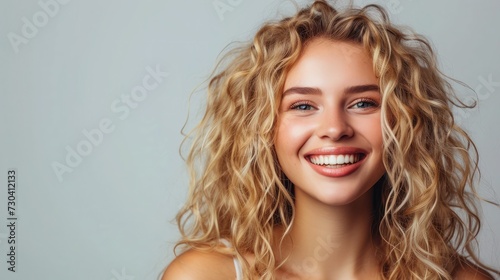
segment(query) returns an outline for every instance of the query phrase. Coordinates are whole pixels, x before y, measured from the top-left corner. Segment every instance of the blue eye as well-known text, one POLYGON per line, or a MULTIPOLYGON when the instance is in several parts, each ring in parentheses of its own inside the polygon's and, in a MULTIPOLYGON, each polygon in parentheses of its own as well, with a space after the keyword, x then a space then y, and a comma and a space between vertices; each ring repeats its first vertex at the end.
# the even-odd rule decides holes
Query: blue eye
POLYGON ((297 103, 299 104, 295 104, 291 106, 291 109, 296 110, 312 110, 313 108, 310 104, 304 103, 297 103))
POLYGON ((357 102, 351 107, 358 109, 363 109, 373 107, 377 107, 378 105, 378 104, 370 100, 361 100, 357 102))

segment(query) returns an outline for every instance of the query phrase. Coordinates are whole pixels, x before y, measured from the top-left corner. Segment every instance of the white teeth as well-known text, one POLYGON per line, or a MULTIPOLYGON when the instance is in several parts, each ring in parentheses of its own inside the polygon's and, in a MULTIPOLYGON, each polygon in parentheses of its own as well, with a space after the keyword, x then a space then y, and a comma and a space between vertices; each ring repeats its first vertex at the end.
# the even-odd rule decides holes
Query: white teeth
POLYGON ((331 159, 327 156, 322 156, 323 163, 324 162, 326 163, 324 164, 329 164, 330 160, 331 159))
MULTIPOLYGON (((338 155, 337 158, 337 164, 344 164, 344 156, 342 155, 338 155)), ((348 155, 347 157, 349 157, 348 155)))
POLYGON ((358 154, 349 154, 345 155, 326 155, 310 156, 310 160, 313 164, 320 165, 334 165, 351 164, 359 161, 360 159, 360 155, 358 154))

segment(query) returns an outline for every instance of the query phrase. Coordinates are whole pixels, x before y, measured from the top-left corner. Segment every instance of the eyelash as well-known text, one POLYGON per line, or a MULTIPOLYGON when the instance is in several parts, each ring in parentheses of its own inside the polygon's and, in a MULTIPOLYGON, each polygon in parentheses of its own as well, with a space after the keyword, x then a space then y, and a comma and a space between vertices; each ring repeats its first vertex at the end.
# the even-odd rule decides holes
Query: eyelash
POLYGON ((308 109, 300 109, 297 107, 303 106, 307 106, 312 107, 311 103, 308 101, 298 101, 300 102, 293 103, 290 107, 290 109, 295 110, 299 110, 303 111, 310 110, 310 108, 308 109))
MULTIPOLYGON (((367 103, 371 106, 369 107, 377 107, 379 106, 378 102, 375 101, 371 99, 363 98, 358 100, 350 107, 353 107, 358 104, 361 103, 367 103)), ((365 109, 363 108, 356 108, 359 109, 365 109)))
MULTIPOLYGON (((311 102, 307 101, 298 101, 300 102, 293 103, 290 107, 290 109, 295 110, 304 111, 311 110, 312 105, 311 102), (308 106, 308 109, 300 109, 298 108, 302 106, 308 106)), ((365 103, 371 107, 375 107, 375 108, 379 106, 378 102, 375 101, 371 99, 366 98, 362 98, 358 100, 352 105, 349 107, 353 107, 359 104, 360 103, 365 103)), ((354 108, 357 109, 366 109, 366 107, 361 107, 363 108, 354 108)))

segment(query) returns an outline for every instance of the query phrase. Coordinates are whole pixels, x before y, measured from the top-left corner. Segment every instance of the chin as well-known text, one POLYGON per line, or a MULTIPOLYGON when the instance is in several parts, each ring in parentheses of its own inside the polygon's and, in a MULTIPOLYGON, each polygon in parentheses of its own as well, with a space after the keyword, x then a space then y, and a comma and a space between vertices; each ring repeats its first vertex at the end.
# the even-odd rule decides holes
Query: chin
POLYGON ((360 203, 365 204, 369 201, 371 204, 371 188, 364 190, 361 189, 356 191, 351 189, 348 192, 344 189, 336 187, 334 190, 330 185, 329 190, 325 190, 326 188, 320 190, 314 194, 310 193, 308 194, 296 189, 296 198, 300 199, 300 195, 304 195, 315 200, 324 205, 329 206, 347 206, 347 205, 360 203))

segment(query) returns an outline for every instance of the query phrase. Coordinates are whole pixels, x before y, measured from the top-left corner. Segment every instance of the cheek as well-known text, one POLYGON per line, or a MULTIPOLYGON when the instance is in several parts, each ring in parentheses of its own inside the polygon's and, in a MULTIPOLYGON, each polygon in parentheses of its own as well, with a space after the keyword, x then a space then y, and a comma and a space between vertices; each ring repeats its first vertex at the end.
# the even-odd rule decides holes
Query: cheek
POLYGON ((310 137, 312 128, 310 127, 311 125, 304 121, 299 119, 290 120, 288 119, 284 119, 279 121, 276 137, 276 142, 275 146, 278 153, 296 154, 300 148, 310 137))
POLYGON ((289 133, 289 129, 286 124, 281 121, 280 121, 277 127, 277 130, 275 140, 275 148, 277 153, 278 159, 281 163, 283 155, 285 155, 286 154, 288 149, 287 144, 289 143, 288 139, 290 138, 289 133))
POLYGON ((299 163, 299 156, 301 148, 307 140, 307 129, 300 120, 294 119, 295 120, 284 119, 279 122, 275 143, 275 148, 278 162, 283 172, 289 177, 299 163))
POLYGON ((377 147, 383 148, 383 139, 382 134, 381 125, 380 121, 376 121, 378 122, 374 122, 372 126, 369 128, 370 138, 373 139, 373 144, 374 148, 377 147))
POLYGON ((380 117, 373 117, 357 123, 361 125, 356 126, 356 131, 364 136, 364 138, 368 140, 373 149, 382 149, 383 145, 383 141, 380 117))
POLYGON ((381 119, 377 118, 370 122, 370 125, 365 126, 364 130, 365 132, 365 137, 370 143, 374 157, 377 163, 378 167, 376 172, 382 174, 386 172, 385 167, 383 163, 383 139, 381 125, 380 120, 381 119))
POLYGON ((370 132, 373 138, 374 145, 375 145, 381 149, 383 148, 382 129, 382 125, 380 122, 380 118, 378 118, 376 122, 373 125, 370 132))

